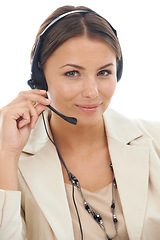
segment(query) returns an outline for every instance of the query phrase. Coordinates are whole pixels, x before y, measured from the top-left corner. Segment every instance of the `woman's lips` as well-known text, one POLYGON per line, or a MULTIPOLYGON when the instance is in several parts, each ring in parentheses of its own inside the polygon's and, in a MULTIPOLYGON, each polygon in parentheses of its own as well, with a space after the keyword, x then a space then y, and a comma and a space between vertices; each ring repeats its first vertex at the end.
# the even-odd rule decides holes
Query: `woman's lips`
POLYGON ((95 104, 93 105, 76 105, 76 107, 79 107, 77 108, 84 112, 87 113, 95 113, 99 108, 101 104, 95 104))

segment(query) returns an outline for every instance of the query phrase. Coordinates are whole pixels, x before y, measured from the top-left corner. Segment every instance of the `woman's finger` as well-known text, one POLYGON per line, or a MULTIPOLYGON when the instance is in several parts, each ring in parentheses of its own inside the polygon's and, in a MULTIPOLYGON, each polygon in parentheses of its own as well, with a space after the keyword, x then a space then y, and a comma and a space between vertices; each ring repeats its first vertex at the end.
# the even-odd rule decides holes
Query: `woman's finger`
POLYGON ((35 128, 34 127, 38 119, 38 115, 35 108, 34 107, 31 102, 27 102, 27 109, 24 114, 25 115, 21 116, 21 118, 18 123, 18 127, 19 129, 23 127, 28 124, 29 124, 31 128, 35 128))
POLYGON ((48 105, 50 104, 50 100, 49 100, 45 97, 46 93, 46 91, 45 90, 41 90, 35 89, 33 90, 26 91, 22 91, 18 94, 17 98, 15 98, 12 102, 7 105, 8 106, 12 105, 13 106, 15 104, 26 101, 29 101, 33 104, 31 105, 36 105, 36 103, 39 103, 43 105, 48 105))

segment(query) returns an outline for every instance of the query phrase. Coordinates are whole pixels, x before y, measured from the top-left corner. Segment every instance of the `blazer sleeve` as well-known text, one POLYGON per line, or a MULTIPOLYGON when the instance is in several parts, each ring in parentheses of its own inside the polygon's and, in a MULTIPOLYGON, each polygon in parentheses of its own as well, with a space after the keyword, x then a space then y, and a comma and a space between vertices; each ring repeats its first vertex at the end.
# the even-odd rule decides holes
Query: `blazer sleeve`
POLYGON ((19 191, 10 191, 0 190, 0 239, 7 240, 26 240, 26 229, 25 222, 21 213, 21 192, 19 191))

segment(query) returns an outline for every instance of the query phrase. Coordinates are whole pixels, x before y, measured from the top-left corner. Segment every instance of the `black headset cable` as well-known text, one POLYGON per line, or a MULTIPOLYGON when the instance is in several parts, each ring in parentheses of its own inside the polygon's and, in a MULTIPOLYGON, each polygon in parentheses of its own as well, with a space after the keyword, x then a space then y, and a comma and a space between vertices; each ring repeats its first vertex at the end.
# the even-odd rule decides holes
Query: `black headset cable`
POLYGON ((73 180, 69 171, 60 152, 57 146, 54 141, 53 141, 49 135, 46 125, 46 124, 43 112, 42 113, 42 117, 46 133, 48 137, 51 142, 55 147, 59 156, 59 157, 65 168, 67 172, 69 177, 72 184, 72 201, 73 201, 77 216, 79 224, 81 236, 81 240, 83 240, 83 232, 80 218, 78 210, 75 199, 74 189, 74 185, 73 180))

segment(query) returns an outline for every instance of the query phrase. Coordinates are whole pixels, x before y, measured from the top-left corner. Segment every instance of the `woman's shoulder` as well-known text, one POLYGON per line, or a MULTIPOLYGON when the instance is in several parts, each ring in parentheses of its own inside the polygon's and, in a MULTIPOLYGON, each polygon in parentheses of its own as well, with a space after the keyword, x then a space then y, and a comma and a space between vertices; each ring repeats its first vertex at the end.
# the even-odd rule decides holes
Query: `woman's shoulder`
POLYGON ((137 127, 145 134, 156 140, 159 144, 160 146, 160 121, 151 121, 140 119, 135 119, 133 120, 137 127))

